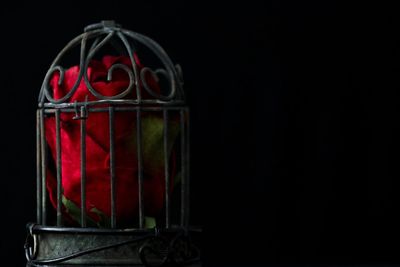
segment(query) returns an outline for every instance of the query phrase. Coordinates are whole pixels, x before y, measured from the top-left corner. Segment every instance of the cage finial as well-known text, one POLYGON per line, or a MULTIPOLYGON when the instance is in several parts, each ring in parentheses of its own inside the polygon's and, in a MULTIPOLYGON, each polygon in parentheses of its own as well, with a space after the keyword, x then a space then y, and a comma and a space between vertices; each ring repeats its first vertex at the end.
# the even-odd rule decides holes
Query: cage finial
POLYGON ((99 23, 91 24, 87 26, 84 28, 84 32, 92 31, 94 30, 106 28, 113 29, 117 29, 121 28, 121 25, 116 23, 114 20, 104 20, 99 23))

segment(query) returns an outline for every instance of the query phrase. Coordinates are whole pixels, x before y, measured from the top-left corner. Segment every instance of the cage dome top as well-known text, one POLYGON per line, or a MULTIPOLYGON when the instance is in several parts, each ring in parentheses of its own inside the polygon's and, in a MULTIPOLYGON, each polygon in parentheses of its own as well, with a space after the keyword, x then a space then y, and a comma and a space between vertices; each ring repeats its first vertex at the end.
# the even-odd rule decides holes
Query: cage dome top
POLYGON ((184 101, 182 73, 179 65, 174 65, 162 47, 149 37, 123 28, 113 21, 102 21, 102 22, 85 27, 84 32, 73 39, 61 50, 52 63, 44 79, 39 96, 39 107, 63 107, 75 105, 91 105, 108 103, 113 104, 132 104, 136 105, 155 104, 161 105, 182 104, 184 101), (70 62, 73 51, 78 52, 79 58, 68 68, 62 66, 66 62, 70 62))

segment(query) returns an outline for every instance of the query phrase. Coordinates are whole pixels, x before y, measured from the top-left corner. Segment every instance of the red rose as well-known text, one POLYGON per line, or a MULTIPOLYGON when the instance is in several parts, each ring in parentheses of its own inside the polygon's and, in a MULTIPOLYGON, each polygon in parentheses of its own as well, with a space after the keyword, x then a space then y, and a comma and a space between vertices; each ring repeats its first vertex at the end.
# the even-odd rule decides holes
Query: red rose
MULTIPOLYGON (((111 207, 109 135, 109 117, 108 112, 90 112, 86 120, 86 210, 88 226, 108 226, 111 213, 111 207)), ((138 214, 138 166, 136 136, 136 114, 133 110, 128 112, 115 112, 115 153, 116 175, 116 213, 118 226, 126 225, 137 222, 138 214)), ((144 211, 147 216, 155 216, 163 209, 165 194, 165 184, 163 152, 163 122, 162 113, 142 112, 142 142, 144 181, 143 185, 144 193, 144 211)), ((62 176, 63 198, 63 213, 71 222, 80 223, 81 194, 80 143, 80 120, 73 120, 74 113, 61 113, 62 176)), ((89 81, 93 88, 102 95, 111 96, 123 92, 129 85, 129 75, 121 69, 114 69, 112 81, 107 81, 107 72, 112 65, 117 64, 131 65, 130 58, 124 57, 104 56, 101 62, 92 60, 87 70, 89 81)), ((55 73, 50 81, 54 99, 60 99, 72 88, 79 75, 79 66, 74 66, 65 71, 63 82, 59 85, 59 74, 55 73)), ((45 119, 46 140, 49 146, 52 161, 56 162, 56 131, 55 118, 51 116, 45 119)), ((83 79, 69 101, 72 102, 94 101, 98 99, 90 93, 83 79)), ((54 171, 47 169, 47 187, 52 205, 57 208, 56 176, 54 171)), ((169 125, 169 140, 172 144, 178 133, 179 125, 175 119, 169 125)), ((149 74, 145 77, 147 82, 156 92, 160 90, 158 85, 153 77, 149 74)), ((175 174, 175 157, 171 156, 171 179, 175 174)), ((136 89, 134 88, 128 98, 135 98, 136 89)), ((143 67, 135 54, 139 71, 143 67)), ((169 147, 170 154, 174 153, 172 147, 169 147)), ((146 98, 146 94, 142 89, 141 94, 146 98)))

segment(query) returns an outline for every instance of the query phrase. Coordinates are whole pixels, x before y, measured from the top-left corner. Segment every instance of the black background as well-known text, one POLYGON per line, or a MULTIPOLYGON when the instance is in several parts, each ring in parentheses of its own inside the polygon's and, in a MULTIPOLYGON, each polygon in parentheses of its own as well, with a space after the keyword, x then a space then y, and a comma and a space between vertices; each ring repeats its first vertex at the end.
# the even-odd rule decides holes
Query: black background
POLYGON ((261 3, 248 1, 225 4, 186 1, 181 3, 144 1, 140 3, 112 1, 108 3, 94 2, 89 4, 55 1, 46 5, 15 3, 1 8, 1 65, 2 127, 1 194, 1 257, 12 266, 24 266, 23 244, 25 236, 25 223, 35 220, 35 110, 39 88, 50 63, 61 48, 71 39, 82 32, 84 26, 105 19, 114 19, 127 28, 147 35, 161 44, 175 62, 179 62, 183 68, 187 98, 192 114, 192 223, 202 225, 204 230, 204 265, 264 264, 269 265, 331 264, 343 265, 358 264, 400 264, 400 221, 397 215, 400 211, 399 154, 400 149, 399 38, 400 17, 394 6, 352 2, 326 1, 275 1, 261 3))

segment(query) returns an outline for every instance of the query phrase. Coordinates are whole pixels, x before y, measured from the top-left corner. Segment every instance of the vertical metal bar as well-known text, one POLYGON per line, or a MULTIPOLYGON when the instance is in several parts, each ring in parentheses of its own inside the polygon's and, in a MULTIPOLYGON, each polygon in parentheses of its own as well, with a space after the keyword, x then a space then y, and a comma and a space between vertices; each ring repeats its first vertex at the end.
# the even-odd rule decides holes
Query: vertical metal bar
POLYGON ((41 125, 40 114, 40 110, 37 110, 36 127, 36 147, 37 167, 36 165, 37 177, 36 185, 37 187, 37 194, 36 198, 37 202, 36 201, 37 211, 37 223, 40 224, 42 223, 41 215, 42 211, 41 204, 41 175, 41 136, 41 125))
POLYGON ((186 151, 187 153, 185 146, 186 146, 185 119, 185 114, 183 109, 181 110, 180 111, 180 117, 181 139, 181 221, 180 223, 183 228, 185 226, 186 218, 186 204, 187 206, 186 199, 186 168, 186 151))
POLYGON ((109 135, 110 141, 109 139, 110 145, 110 179, 111 201, 111 228, 116 228, 116 205, 115 182, 116 184, 115 177, 115 142, 114 121, 114 107, 110 106, 109 109, 109 135))
POLYGON ((143 185, 143 168, 142 147, 142 135, 141 114, 141 110, 139 106, 136 113, 137 117, 137 121, 136 119, 137 125, 136 124, 137 132, 137 146, 138 168, 138 185, 139 197, 138 201, 139 207, 139 228, 144 228, 144 216, 143 185))
POLYGON ((46 147, 45 136, 44 115, 44 108, 40 109, 40 124, 41 146, 41 179, 42 177, 41 186, 41 208, 42 212, 41 217, 41 222, 42 226, 47 224, 46 218, 47 220, 47 210, 46 208, 47 204, 46 183, 46 165, 47 167, 46 158, 46 147))
POLYGON ((166 212, 165 216, 165 222, 166 228, 170 228, 170 184, 169 165, 168 144, 168 123, 169 125, 168 110, 164 108, 163 115, 164 132, 163 130, 164 155, 165 177, 165 208, 166 212))
POLYGON ((56 109, 55 113, 56 127, 56 160, 57 182, 57 226, 61 226, 62 224, 62 215, 61 211, 62 197, 62 165, 61 152, 62 154, 61 147, 61 143, 60 122, 60 110, 56 109))
POLYGON ((86 115, 87 115, 85 111, 86 111, 84 106, 82 106, 80 110, 81 123, 80 124, 81 143, 80 147, 81 165, 81 225, 82 227, 86 227, 86 115))
POLYGON ((187 107, 185 111, 186 115, 186 168, 186 180, 185 178, 186 186, 186 192, 185 197, 186 207, 186 215, 184 223, 185 227, 189 227, 190 211, 190 117, 189 110, 187 107))

